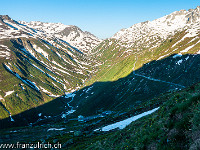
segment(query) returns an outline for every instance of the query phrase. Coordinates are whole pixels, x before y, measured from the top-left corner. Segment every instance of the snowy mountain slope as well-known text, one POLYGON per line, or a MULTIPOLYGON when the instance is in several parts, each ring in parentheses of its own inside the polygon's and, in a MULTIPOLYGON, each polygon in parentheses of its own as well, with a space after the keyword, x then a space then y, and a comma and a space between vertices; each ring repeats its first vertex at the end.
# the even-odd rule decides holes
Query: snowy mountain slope
POLYGON ((199 6, 195 9, 191 9, 187 11, 185 10, 176 11, 170 14, 160 18, 152 21, 148 21, 136 24, 127 29, 123 29, 116 33, 112 38, 119 40, 122 45, 128 48, 133 46, 136 48, 142 47, 151 48, 151 44, 154 43, 154 46, 158 46, 162 41, 172 36, 176 33, 184 30, 185 29, 193 27, 191 26, 196 26, 196 23, 199 23, 200 19, 200 8, 199 6))
POLYGON ((85 54, 65 41, 55 37, 46 35, 41 31, 36 30, 13 20, 8 16, 0 16, 0 65, 0 85, 0 119, 14 115, 31 108, 45 103, 65 94, 66 92, 70 92, 79 89, 85 82, 96 70, 95 65, 99 63, 96 60, 85 54))
POLYGON ((30 37, 34 35, 35 35, 36 31, 35 33, 32 29, 28 28, 25 26, 11 19, 9 16, 5 15, 0 15, 0 39, 13 38, 26 37, 30 37))
POLYGON ((95 47, 102 41, 92 34, 86 31, 85 32, 76 26, 70 25, 65 25, 61 23, 47 23, 36 21, 27 22, 23 21, 21 21, 19 22, 28 26, 28 27, 36 29, 38 31, 40 31, 48 37, 49 37, 53 36, 63 40, 69 43, 73 46, 86 53, 90 53, 90 50, 95 47))
POLYGON ((119 32, 115 34, 112 38, 105 40, 98 45, 93 51, 95 53, 95 57, 99 59, 103 65, 99 69, 99 70, 93 78, 92 77, 91 83, 96 80, 101 81, 105 81, 116 80, 122 77, 126 76, 134 70, 140 68, 144 64, 154 60, 158 60, 164 58, 173 54, 199 54, 199 41, 200 25, 199 21, 200 17, 200 9, 199 5, 196 9, 184 10, 174 12, 169 15, 163 17, 150 22, 150 21, 145 22, 136 24, 129 28, 120 30, 119 32), (162 44, 166 42, 167 44, 162 44))

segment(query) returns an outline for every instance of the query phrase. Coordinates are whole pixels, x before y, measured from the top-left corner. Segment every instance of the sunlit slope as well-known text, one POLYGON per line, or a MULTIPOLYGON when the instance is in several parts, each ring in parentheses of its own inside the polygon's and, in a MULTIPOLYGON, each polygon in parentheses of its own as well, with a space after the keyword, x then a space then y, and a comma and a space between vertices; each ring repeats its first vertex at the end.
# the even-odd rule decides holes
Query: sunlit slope
POLYGON ((141 50, 137 50, 135 47, 126 48, 120 45, 118 40, 113 39, 109 39, 102 42, 94 51, 96 51, 96 57, 100 59, 103 65, 99 66, 99 71, 93 76, 91 81, 89 82, 91 83, 97 80, 98 81, 113 81, 126 76, 134 70, 136 70, 143 66, 143 64, 145 64, 155 60, 156 61, 164 58, 173 54, 179 54, 179 56, 186 54, 199 54, 200 49, 199 48, 200 44, 199 33, 200 25, 196 23, 196 25, 191 27, 191 29, 187 29, 183 31, 179 32, 165 40, 158 46, 154 47, 154 46, 153 42, 150 48, 141 47, 141 50))
POLYGON ((95 81, 113 81, 126 76, 131 72, 141 67, 142 65, 154 60, 158 60, 164 58, 173 54, 199 54, 199 36, 200 26, 199 22, 200 18, 200 9, 199 5, 196 9, 184 10, 176 11, 170 14, 152 21, 148 21, 136 24, 135 24, 129 28, 122 29, 110 38, 105 40, 101 43, 92 51, 95 57, 101 60, 102 66, 99 67, 99 71, 95 74, 89 84, 95 81))
POLYGON ((1 16, 1 20, 0 27, 1 31, 0 46, 0 67, 1 71, 0 80, 0 104, 1 110, 0 119, 5 118, 19 113, 34 107, 38 106, 65 94, 66 92, 70 92, 80 88, 88 78, 90 78, 91 74, 96 71, 95 66, 97 63, 93 58, 85 54, 65 41, 54 37, 48 37, 31 28, 28 27, 13 20, 7 16, 1 16))

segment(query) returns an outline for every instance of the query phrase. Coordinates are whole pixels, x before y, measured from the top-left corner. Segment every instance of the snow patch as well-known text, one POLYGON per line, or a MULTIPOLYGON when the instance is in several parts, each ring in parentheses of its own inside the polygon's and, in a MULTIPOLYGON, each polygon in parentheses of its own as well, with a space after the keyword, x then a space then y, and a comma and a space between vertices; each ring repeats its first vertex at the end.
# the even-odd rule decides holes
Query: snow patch
POLYGON ((176 62, 178 63, 175 63, 179 65, 184 61, 182 59, 176 62))
MULTIPOLYGON (((108 125, 102 128, 102 131, 109 131, 117 128, 122 129, 123 129, 132 122, 137 120, 138 119, 148 115, 151 114, 159 109, 159 107, 154 109, 153 109, 149 111, 143 113, 135 116, 133 117, 131 117, 122 121, 120 121, 110 125, 108 125)), ((96 130, 98 130, 97 128, 96 130)))
POLYGON ((41 48, 36 45, 33 45, 33 48, 38 52, 43 55, 47 58, 48 58, 49 54, 46 52, 41 48))
POLYGON ((40 86, 40 88, 43 92, 48 93, 52 93, 48 91, 47 90, 40 86))
POLYGON ((66 116, 75 112, 77 110, 70 110, 66 112, 67 113, 62 114, 61 118, 66 118, 66 116))
POLYGON ((14 122, 14 120, 11 115, 10 113, 10 116, 11 122, 14 122))
POLYGON ((87 93, 94 87, 92 86, 90 87, 86 90, 86 94, 87 93))
POLYGON ((189 59, 189 56, 188 56, 184 59, 187 60, 189 59))
POLYGON ((5 97, 12 94, 13 92, 14 94, 14 90, 13 91, 9 91, 5 93, 7 94, 3 97, 5 97))
POLYGON ((6 51, 0 51, 0 57, 6 57, 6 59, 9 59, 11 54, 10 52, 6 51))
POLYGON ((180 53, 175 55, 174 54, 173 58, 182 57, 182 54, 180 53))
POLYGON ((56 128, 50 128, 46 131, 48 132, 49 131, 61 131, 67 128, 58 128, 60 129, 56 128))
POLYGON ((77 95, 73 93, 65 93, 65 98, 71 98, 69 97, 73 98, 77 95))
POLYGON ((200 41, 197 42, 197 43, 188 47, 184 50, 181 51, 181 53, 188 52, 188 51, 199 43, 200 43, 200 41))
POLYGON ((55 98, 58 97, 62 96, 60 95, 56 95, 52 94, 48 96, 53 97, 55 98))

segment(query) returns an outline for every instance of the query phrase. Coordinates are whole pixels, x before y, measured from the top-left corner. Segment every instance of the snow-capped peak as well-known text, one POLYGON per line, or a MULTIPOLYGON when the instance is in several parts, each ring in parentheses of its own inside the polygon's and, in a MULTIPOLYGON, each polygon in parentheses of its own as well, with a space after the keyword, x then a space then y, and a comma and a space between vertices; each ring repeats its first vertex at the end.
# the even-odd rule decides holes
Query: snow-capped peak
POLYGON ((26 21, 20 21, 21 24, 24 24, 30 27, 42 32, 48 37, 54 37, 59 38, 69 43, 73 46, 77 48, 82 51, 87 52, 89 51, 96 46, 102 41, 92 34, 86 31, 85 32, 76 26, 72 25, 65 25, 61 23, 46 23, 38 21, 24 22, 26 21))
POLYGON ((28 23, 29 22, 22 21, 16 22, 18 21, 13 20, 7 15, 0 15, 0 39, 11 38, 17 38, 24 37, 28 38, 32 37, 33 38, 52 39, 58 38, 67 42, 74 47, 86 53, 90 53, 91 49, 98 45, 102 40, 98 39, 97 37, 90 33, 86 31, 85 32, 76 26, 72 25, 65 25, 61 23, 46 23, 38 21, 32 21, 28 23))
POLYGON ((160 18, 152 21, 148 21, 140 23, 135 24, 129 28, 120 30, 120 31, 115 34, 112 38, 119 40, 123 43, 127 43, 126 46, 130 47, 134 45, 135 46, 140 46, 140 45, 145 43, 147 47, 152 43, 147 41, 154 41, 160 39, 165 39, 170 36, 174 35, 177 31, 181 31, 185 29, 185 27, 188 27, 199 22, 200 20, 200 8, 199 6, 195 9, 191 9, 187 11, 185 10, 176 11, 170 14, 160 18))

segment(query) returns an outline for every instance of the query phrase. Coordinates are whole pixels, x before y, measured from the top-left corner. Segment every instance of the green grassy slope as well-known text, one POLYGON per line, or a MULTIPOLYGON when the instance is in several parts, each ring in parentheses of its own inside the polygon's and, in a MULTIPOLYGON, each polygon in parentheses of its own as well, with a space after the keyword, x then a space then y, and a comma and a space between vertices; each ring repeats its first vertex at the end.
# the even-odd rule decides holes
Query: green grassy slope
POLYGON ((164 41, 160 39, 156 39, 155 41, 152 41, 151 45, 148 45, 148 49, 145 45, 141 45, 138 49, 138 47, 134 47, 127 48, 123 47, 120 43, 120 41, 113 39, 108 39, 104 41, 97 47, 92 51, 95 53, 95 57, 99 59, 100 60, 102 64, 99 68, 98 72, 96 72, 88 83, 88 85, 96 81, 114 81, 118 79, 126 76, 131 73, 133 69, 135 70, 140 68, 142 65, 152 61, 155 60, 164 58, 173 54, 177 54, 181 52, 183 54, 194 54, 198 52, 199 50, 200 43, 198 42, 199 40, 199 35, 192 37, 188 37, 184 38, 184 37, 188 32, 189 31, 185 30, 181 32, 177 32, 174 36, 169 37, 168 39, 164 41), (154 43, 158 43, 156 42, 160 41, 160 44, 156 47, 154 47, 154 43), (183 52, 187 48, 189 48, 188 51, 183 52))
MULTIPOLYGON (((53 45, 46 41, 41 39, 28 38, 18 38, 20 39, 2 40, 0 42, 1 44, 8 47, 10 55, 10 57, 2 57, 0 61, 0 72, 1 70, 0 78, 1 84, 0 88, 1 106, 0 111, 2 112, 0 115, 0 119, 7 118, 10 114, 15 115, 20 113, 31 108, 33 108, 48 102, 72 90, 74 90, 78 87, 83 85, 85 80, 87 80, 90 76, 90 72, 95 70, 94 63, 91 58, 83 54, 63 41, 57 40, 53 41, 53 45), (7 95, 5 94, 11 92, 7 95)), ((0 49, 3 51, 7 49, 0 49)))
MULTIPOLYGON (((200 84, 198 83, 188 88, 183 90, 162 95, 147 102, 140 105, 140 109, 145 110, 151 104, 160 103, 159 110, 150 115, 144 117, 133 122, 124 129, 118 131, 102 132, 94 132, 91 130, 85 131, 78 135, 74 136, 76 133, 70 133, 62 135, 57 136, 49 139, 48 141, 52 142, 54 138, 64 144, 65 149, 100 149, 104 150, 119 149, 170 149, 200 149, 199 141, 199 137, 200 127, 199 128, 200 120, 199 121, 200 113, 200 84)), ((98 123, 95 125, 98 126, 98 123)))
POLYGON ((75 93, 76 95, 73 100, 70 104, 76 108, 78 106, 76 110, 75 114, 80 115, 87 115, 85 116, 96 114, 99 112, 108 110, 119 111, 123 112, 128 110, 147 100, 151 99, 159 94, 181 89, 182 89, 200 81, 199 75, 200 71, 198 67, 200 63, 199 60, 200 55, 182 55, 184 56, 174 58, 175 54, 171 56, 157 61, 153 61, 144 65, 140 69, 136 70, 127 76, 116 81, 110 82, 97 82, 88 87, 80 90, 75 93), (179 65, 176 63, 182 61, 179 65))
MULTIPOLYGON (((86 146, 89 149, 190 149, 200 149, 199 141, 200 123, 199 117, 200 119, 200 84, 196 84, 196 85, 184 90, 155 99, 155 101, 161 99, 165 99, 165 104, 161 105, 159 110, 151 115, 145 117, 138 120, 134 122, 124 129, 115 133, 109 134, 100 140, 97 140, 96 142, 86 146)), ((88 145, 89 143, 92 141, 88 141, 88 145)))

